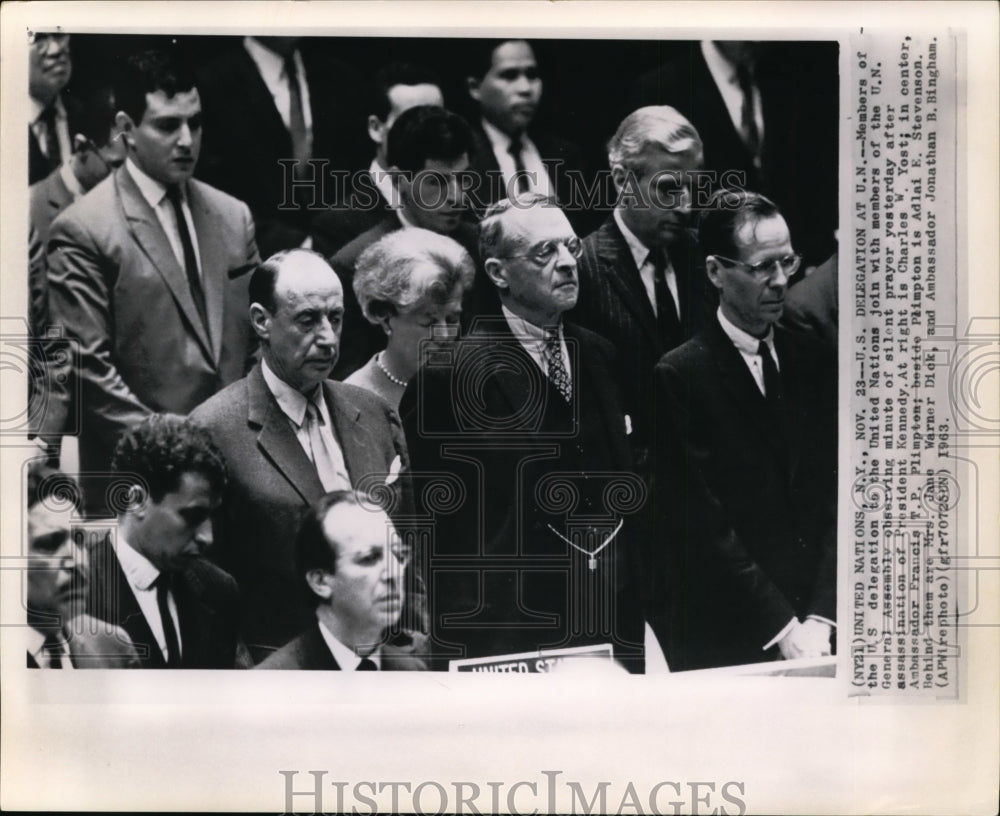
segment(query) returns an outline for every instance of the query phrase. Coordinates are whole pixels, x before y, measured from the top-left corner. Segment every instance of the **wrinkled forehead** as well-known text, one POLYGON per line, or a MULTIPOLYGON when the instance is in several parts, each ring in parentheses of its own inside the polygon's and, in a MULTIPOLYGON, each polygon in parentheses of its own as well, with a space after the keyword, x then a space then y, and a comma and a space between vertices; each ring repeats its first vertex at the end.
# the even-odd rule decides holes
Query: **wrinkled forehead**
POLYGON ((702 151, 693 143, 688 149, 677 151, 669 151, 657 144, 647 143, 633 164, 636 174, 641 177, 655 177, 659 179, 675 178, 682 179, 685 174, 701 169, 703 165, 702 151))
POLYGON ((340 558, 349 559, 355 554, 385 547, 390 540, 392 532, 391 522, 383 510, 374 506, 349 503, 341 503, 329 509, 323 523, 324 535, 332 550, 336 552, 340 558))
POLYGON ((503 214, 503 238, 508 247, 528 248, 549 240, 562 240, 572 238, 575 234, 565 214, 556 206, 548 206, 544 204, 537 204, 527 208, 519 208, 515 206, 503 214))
POLYGON ((51 539, 55 537, 68 537, 71 529, 71 519, 72 511, 68 509, 57 509, 46 506, 44 502, 40 502, 31 508, 28 515, 28 537, 31 544, 40 539, 51 539))
POLYGON ((343 287, 336 273, 321 257, 304 254, 286 258, 279 269, 275 282, 275 301, 279 308, 283 305, 291 307, 306 302, 329 306, 343 301, 343 287))
POLYGON ((785 220, 779 215, 762 218, 752 217, 745 220, 738 226, 733 236, 733 245, 743 260, 761 254, 767 254, 777 251, 786 252, 791 251, 791 236, 785 220))

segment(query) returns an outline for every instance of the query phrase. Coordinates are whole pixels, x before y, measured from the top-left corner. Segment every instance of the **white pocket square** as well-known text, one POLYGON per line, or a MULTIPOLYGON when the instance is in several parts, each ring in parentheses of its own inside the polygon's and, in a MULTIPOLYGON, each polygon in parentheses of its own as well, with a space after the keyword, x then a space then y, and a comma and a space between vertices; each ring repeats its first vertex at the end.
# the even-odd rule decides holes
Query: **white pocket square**
POLYGON ((402 466, 401 458, 398 454, 392 461, 385 482, 386 485, 392 485, 398 480, 402 466))

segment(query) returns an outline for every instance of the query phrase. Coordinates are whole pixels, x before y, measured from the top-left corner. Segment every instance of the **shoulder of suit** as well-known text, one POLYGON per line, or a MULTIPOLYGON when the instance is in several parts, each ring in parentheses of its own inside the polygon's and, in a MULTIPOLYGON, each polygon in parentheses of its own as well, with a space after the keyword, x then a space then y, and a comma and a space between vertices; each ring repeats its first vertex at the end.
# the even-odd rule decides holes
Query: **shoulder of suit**
POLYGON ((212 431, 240 418, 245 425, 248 400, 249 386, 249 380, 247 375, 227 386, 199 405, 190 414, 190 419, 212 431))
POLYGON ((681 370, 692 367, 697 368, 704 365, 704 361, 712 356, 711 342, 704 331, 698 333, 680 345, 665 353, 658 362, 656 367, 665 369, 669 368, 681 370))
POLYGON ((239 199, 217 188, 202 181, 192 178, 188 183, 191 191, 196 195, 200 195, 213 209, 222 210, 230 209, 235 210, 248 209, 246 203, 239 199))
POLYGON ((182 574, 182 579, 187 587, 197 596, 204 597, 222 598, 228 601, 235 601, 239 594, 236 581, 229 573, 223 570, 205 557, 199 557, 191 560, 185 567, 182 574))
POLYGON ((99 233, 111 227, 119 210, 117 186, 115 182, 115 174, 111 174, 67 207, 53 220, 50 236, 65 226, 71 225, 75 228, 83 227, 90 232, 99 233))
POLYGON ((599 334, 572 321, 568 320, 564 322, 564 334, 579 341, 584 350, 594 353, 599 353, 607 357, 612 357, 616 354, 614 344, 599 334))
POLYGON ((329 380, 325 384, 334 400, 342 405, 358 409, 365 417, 370 417, 376 414, 381 415, 388 415, 392 413, 392 408, 383 399, 367 389, 342 382, 329 380))

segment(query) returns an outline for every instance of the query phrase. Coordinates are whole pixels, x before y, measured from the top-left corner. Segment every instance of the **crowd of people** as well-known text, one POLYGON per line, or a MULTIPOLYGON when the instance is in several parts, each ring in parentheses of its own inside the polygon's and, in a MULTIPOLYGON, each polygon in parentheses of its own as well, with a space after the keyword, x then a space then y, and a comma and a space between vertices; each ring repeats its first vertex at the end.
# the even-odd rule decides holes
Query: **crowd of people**
POLYGON ((531 42, 477 40, 464 67, 467 116, 449 109, 441 79, 428 67, 387 59, 358 92, 358 72, 293 37, 252 37, 197 71, 170 49, 138 51, 108 76, 74 88, 69 35, 36 34, 30 53, 30 326, 45 355, 30 383, 32 434, 40 447, 28 492, 28 666, 83 667, 435 670, 520 655, 605 653, 625 672, 675 671, 830 655, 836 642, 836 247, 832 224, 803 218, 805 196, 784 170, 809 156, 806 134, 788 133, 782 99, 771 93, 759 43, 692 43, 686 58, 638 77, 621 95, 635 103, 607 142, 605 167, 588 170, 580 146, 535 126, 544 80, 531 42), (70 480, 64 472, 73 445, 79 463, 70 480))

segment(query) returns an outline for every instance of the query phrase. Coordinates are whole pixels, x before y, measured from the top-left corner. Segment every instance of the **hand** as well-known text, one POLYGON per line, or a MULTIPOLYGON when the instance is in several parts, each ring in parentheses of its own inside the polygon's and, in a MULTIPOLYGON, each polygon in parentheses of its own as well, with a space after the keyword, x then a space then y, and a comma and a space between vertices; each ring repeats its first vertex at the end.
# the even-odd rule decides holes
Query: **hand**
POLYGON ((809 619, 804 622, 796 621, 792 628, 778 643, 779 650, 783 659, 808 658, 826 656, 831 654, 830 642, 831 626, 818 620, 809 619))

